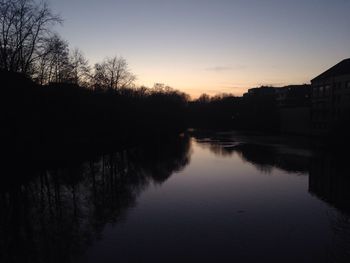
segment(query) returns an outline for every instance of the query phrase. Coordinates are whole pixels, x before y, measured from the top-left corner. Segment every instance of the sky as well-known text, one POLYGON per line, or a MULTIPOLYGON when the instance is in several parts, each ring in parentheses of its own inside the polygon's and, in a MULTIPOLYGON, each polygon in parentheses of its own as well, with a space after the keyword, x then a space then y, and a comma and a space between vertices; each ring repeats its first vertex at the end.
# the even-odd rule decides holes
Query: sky
POLYGON ((161 0, 48 0, 53 11, 61 15, 64 20, 63 25, 55 28, 69 44, 71 48, 80 48, 92 64, 115 55, 124 57, 128 62, 130 69, 137 77, 137 84, 152 87, 154 83, 162 83, 190 94, 194 98, 203 93, 214 95, 220 93, 230 93, 240 96, 250 88, 262 85, 280 86, 284 85, 310 83, 310 80, 340 61, 350 57, 350 0, 161 0))

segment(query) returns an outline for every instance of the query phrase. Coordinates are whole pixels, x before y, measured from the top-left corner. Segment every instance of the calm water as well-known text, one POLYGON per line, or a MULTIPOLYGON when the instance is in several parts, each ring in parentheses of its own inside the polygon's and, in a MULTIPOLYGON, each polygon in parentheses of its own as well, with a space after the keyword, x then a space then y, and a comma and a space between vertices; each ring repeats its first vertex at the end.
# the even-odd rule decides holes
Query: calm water
POLYGON ((244 137, 226 133, 212 134, 186 136, 100 157, 83 164, 66 166, 66 168, 40 171, 33 179, 1 189, 0 262, 7 262, 294 262, 350 262, 350 183, 346 160, 330 153, 310 150, 299 143, 262 137, 244 137))

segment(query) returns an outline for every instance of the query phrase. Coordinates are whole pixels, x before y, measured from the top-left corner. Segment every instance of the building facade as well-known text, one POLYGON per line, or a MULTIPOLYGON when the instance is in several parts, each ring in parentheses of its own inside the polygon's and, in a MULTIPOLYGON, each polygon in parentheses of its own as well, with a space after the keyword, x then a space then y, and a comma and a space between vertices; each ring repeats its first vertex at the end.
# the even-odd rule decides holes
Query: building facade
POLYGON ((310 109, 311 99, 311 85, 303 84, 305 85, 290 85, 284 87, 276 88, 276 98, 278 109, 279 116, 280 130, 283 133, 299 135, 309 135, 311 129, 310 125, 311 119, 311 113, 310 109))
POLYGON ((312 135, 327 135, 339 122, 343 122, 350 112, 350 59, 345 59, 315 78, 311 80, 312 89, 311 102, 311 119, 312 135))

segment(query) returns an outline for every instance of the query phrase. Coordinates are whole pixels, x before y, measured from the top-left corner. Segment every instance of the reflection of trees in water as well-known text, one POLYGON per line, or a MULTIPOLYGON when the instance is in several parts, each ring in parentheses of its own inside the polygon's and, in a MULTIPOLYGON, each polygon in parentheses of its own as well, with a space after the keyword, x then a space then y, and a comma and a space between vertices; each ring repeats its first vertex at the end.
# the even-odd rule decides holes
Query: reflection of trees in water
POLYGON ((226 141, 228 142, 222 141, 213 140, 215 141, 199 140, 197 140, 198 143, 199 141, 199 145, 210 150, 210 151, 216 155, 224 157, 228 157, 232 155, 235 151, 235 147, 237 144, 232 142, 226 141))
POLYGON ((211 139, 199 136, 197 140, 200 144, 206 147, 215 154, 221 156, 230 156, 235 153, 236 153, 244 160, 254 165, 260 172, 270 173, 273 168, 278 168, 291 173, 307 173, 309 169, 309 156, 304 154, 304 152, 293 149, 288 149, 288 146, 272 145, 252 143, 243 143, 235 142, 233 137, 222 135, 211 139))
POLYGON ((167 180, 174 171, 179 171, 188 164, 190 143, 188 138, 184 137, 178 139, 144 147, 101 156, 100 158, 77 166, 72 166, 61 169, 40 172, 34 180, 8 188, 0 192, 0 262, 71 262, 100 234, 106 223, 117 222, 122 219, 129 208, 135 205, 137 197, 150 183, 161 183, 167 180))
POLYGON ((350 262, 350 180, 347 156, 335 153, 315 153, 310 156, 303 154, 298 154, 298 151, 294 152, 286 148, 277 147, 273 145, 262 144, 234 143, 232 137, 224 136, 217 136, 213 137, 205 136, 198 136, 197 142, 217 155, 224 156, 229 156, 235 153, 239 154, 242 159, 251 163, 261 171, 269 173, 274 167, 288 171, 286 172, 309 174, 309 192, 325 202, 336 208, 328 214, 332 230, 331 245, 328 249, 328 257, 325 261, 334 263, 339 262, 343 263, 350 262))
POLYGON ((236 150, 240 155, 243 159, 255 165, 259 170, 267 172, 271 172, 272 168, 278 168, 290 173, 302 174, 306 174, 309 169, 309 157, 299 153, 298 151, 285 151, 284 146, 280 148, 273 146, 263 145, 245 144, 241 144, 236 147, 236 150))
POLYGON ((323 153, 313 156, 309 176, 309 192, 337 209, 328 214, 329 216, 333 234, 331 246, 329 252, 329 262, 339 262, 344 263, 350 261, 350 180, 347 156, 335 153, 323 153))
POLYGON ((230 156, 234 153, 235 149, 234 146, 238 145, 237 144, 232 137, 232 134, 217 134, 209 132, 210 133, 200 132, 195 132, 194 135, 196 140, 199 144, 199 145, 209 149, 210 151, 216 155, 226 157, 226 156, 230 156))

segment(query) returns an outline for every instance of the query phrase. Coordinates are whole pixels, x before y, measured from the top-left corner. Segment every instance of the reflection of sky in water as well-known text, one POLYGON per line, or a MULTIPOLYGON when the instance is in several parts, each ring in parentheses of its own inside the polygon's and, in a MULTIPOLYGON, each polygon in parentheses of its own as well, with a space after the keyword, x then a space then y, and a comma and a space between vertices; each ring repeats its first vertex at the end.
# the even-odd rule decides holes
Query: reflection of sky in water
POLYGON ((95 243, 83 258, 84 262, 152 262, 180 262, 186 260, 205 262, 230 262, 235 259, 241 262, 327 262, 333 234, 330 224, 330 217, 337 212, 332 208, 309 193, 308 172, 291 173, 273 166, 265 170, 244 159, 239 151, 233 151, 229 154, 216 154, 204 144, 192 139, 192 151, 191 161, 185 169, 174 174, 163 184, 153 184, 138 198, 136 206, 131 209, 123 222, 115 225, 107 225, 103 233, 103 239, 95 243))

